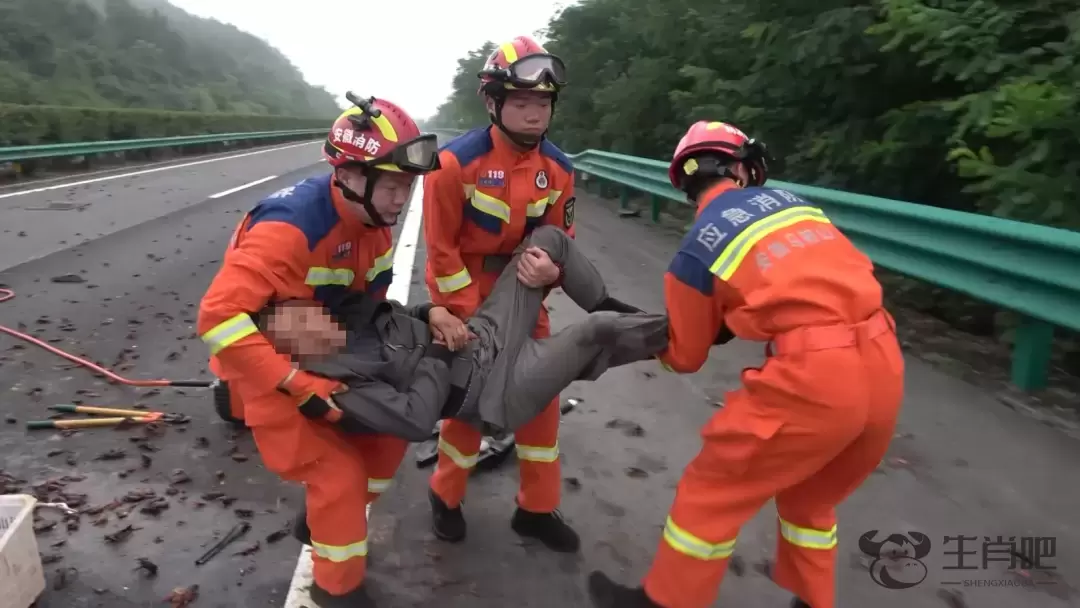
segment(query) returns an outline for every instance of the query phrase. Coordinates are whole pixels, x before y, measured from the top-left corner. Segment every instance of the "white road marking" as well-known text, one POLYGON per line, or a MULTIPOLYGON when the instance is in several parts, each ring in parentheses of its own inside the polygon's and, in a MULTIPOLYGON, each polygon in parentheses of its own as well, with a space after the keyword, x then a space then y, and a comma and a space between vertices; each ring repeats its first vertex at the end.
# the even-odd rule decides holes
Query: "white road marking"
POLYGON ((313 145, 317 142, 304 142, 293 144, 239 154, 159 167, 132 172, 95 178, 20 191, 10 193, 0 194, 0 199, 66 188, 118 179, 131 177, 175 169, 201 165, 216 162, 289 149, 297 147, 313 145))
POLYGON ((266 182, 275 179, 277 175, 271 175, 230 189, 213 194, 208 198, 215 199, 220 198, 266 182))
POLYGON ((403 225, 394 248, 393 258, 394 278, 387 292, 387 299, 395 300, 403 304, 407 304, 415 261, 417 245, 419 239, 423 208, 423 183, 419 180, 406 213, 403 225))
MULTIPOLYGON (((418 183, 405 213, 405 219, 394 249, 393 258, 394 277, 387 291, 387 298, 407 305, 414 268, 417 244, 419 240, 423 206, 423 184, 418 183)), ((312 608, 317 605, 310 599, 310 588, 313 582, 313 564, 310 546, 304 546, 297 563, 285 601, 284 608, 312 608)), ((371 506, 367 505, 366 515, 370 521, 371 506)))

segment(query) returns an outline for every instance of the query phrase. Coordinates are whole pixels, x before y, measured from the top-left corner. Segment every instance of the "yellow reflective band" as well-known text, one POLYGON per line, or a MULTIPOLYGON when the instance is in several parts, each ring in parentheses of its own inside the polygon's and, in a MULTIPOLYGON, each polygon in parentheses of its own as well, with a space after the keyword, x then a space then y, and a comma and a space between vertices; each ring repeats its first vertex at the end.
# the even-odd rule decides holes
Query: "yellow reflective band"
POLYGON ((310 267, 305 280, 306 285, 315 287, 332 285, 351 286, 355 277, 355 273, 350 269, 341 268, 335 269, 320 267, 310 267))
POLYGON ((381 273, 391 269, 392 265, 393 246, 383 254, 375 259, 372 266, 367 272, 365 276, 366 282, 370 283, 381 273))
POLYGON ((459 468, 466 469, 471 469, 476 466, 479 458, 479 453, 475 453, 467 456, 462 454, 458 449, 442 438, 440 437, 438 444, 438 449, 448 456, 459 468))
POLYGON ((660 359, 660 357, 656 356, 657 361, 664 370, 671 373, 678 373, 675 369, 660 359))
POLYGON ((386 479, 368 478, 368 492, 380 494, 386 491, 389 487, 391 483, 392 479, 386 479))
POLYGON ((436 282, 440 293, 449 293, 457 291, 466 287, 472 283, 471 276, 467 268, 463 267, 461 270, 451 275, 436 277, 436 282))
POLYGON ((559 457, 559 446, 557 442, 553 447, 544 447, 516 444, 516 452, 518 459, 533 462, 549 463, 557 461, 559 457))
POLYGON ((386 114, 382 113, 377 117, 371 117, 370 119, 375 126, 377 127, 384 139, 390 142, 398 142, 398 135, 393 125, 388 119, 386 114))
POLYGON ((804 206, 789 208, 749 224, 720 254, 710 267, 710 271, 722 280, 727 281, 737 270, 741 263, 757 243, 774 232, 804 221, 813 221, 823 223, 831 223, 820 209, 804 206))
POLYGON ((709 561, 728 558, 732 555, 736 544, 735 539, 718 543, 710 543, 692 534, 678 526, 669 515, 666 521, 663 534, 664 541, 673 549, 692 558, 709 561))
POLYGON ((201 336, 201 340, 210 348, 211 354, 215 354, 247 336, 258 333, 258 327, 247 313, 241 313, 216 326, 201 336))
POLYGON ((475 186, 467 186, 466 189, 467 196, 469 197, 471 206, 482 213, 492 216, 508 224, 510 223, 511 213, 509 205, 497 198, 479 191, 475 189, 475 186))
POLYGON ((508 43, 503 43, 500 47, 508 64, 515 62, 518 58, 516 50, 511 42, 506 42, 508 43))
POLYGON ((837 546, 837 526, 833 525, 830 530, 820 530, 799 527, 778 517, 781 536, 790 543, 803 548, 825 550, 832 549, 837 546))
POLYGON ((529 204, 527 208, 527 217, 534 218, 538 218, 543 216, 549 204, 550 200, 557 200, 553 192, 552 195, 536 201, 529 204))
MULTIPOLYGON (((378 117, 367 116, 371 122, 379 131, 383 139, 389 142, 398 142, 398 135, 393 125, 388 119, 385 112, 378 117)), ((361 108, 355 106, 345 111, 339 118, 352 115, 363 115, 364 113, 361 108)))
POLYGON ((345 562, 351 559, 367 557, 368 551, 366 537, 364 540, 346 545, 330 545, 312 541, 312 549, 315 554, 321 557, 336 563, 345 562))

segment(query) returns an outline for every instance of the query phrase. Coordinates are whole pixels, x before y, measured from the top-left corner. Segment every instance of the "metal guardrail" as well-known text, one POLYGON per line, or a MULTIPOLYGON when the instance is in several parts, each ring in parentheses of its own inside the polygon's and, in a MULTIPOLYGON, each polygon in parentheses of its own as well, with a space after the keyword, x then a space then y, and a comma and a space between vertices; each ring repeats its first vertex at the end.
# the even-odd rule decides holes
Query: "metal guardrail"
MULTIPOLYGON (((1012 360, 1012 382, 1023 391, 1046 387, 1055 325, 1080 331, 1080 232, 1065 230, 900 201, 772 180, 769 185, 790 191, 820 205, 834 223, 879 266, 1021 313, 1021 321, 1015 331, 1012 360)), ((589 150, 571 156, 580 179, 588 186, 596 178, 619 185, 621 205, 626 209, 632 190, 652 195, 652 221, 658 221, 662 199, 685 203, 685 197, 668 183, 667 162, 594 150, 589 150)))
POLYGON ((440 139, 440 143, 453 139, 465 133, 465 130, 455 129, 433 128, 424 130, 427 132, 436 133, 440 139))
POLYGON ((255 140, 309 136, 325 136, 326 129, 300 129, 292 130, 213 134, 157 138, 33 145, 0 148, 0 163, 47 158, 53 158, 128 151, 133 150, 181 146, 210 143, 223 143, 245 140, 255 140))

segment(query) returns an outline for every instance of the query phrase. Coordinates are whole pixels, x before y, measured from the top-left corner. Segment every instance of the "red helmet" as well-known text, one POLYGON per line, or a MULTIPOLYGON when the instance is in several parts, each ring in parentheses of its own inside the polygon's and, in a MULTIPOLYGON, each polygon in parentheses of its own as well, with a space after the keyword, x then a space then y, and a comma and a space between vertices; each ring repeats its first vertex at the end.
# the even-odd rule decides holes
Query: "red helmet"
POLYGON ((527 36, 519 36, 501 45, 489 56, 485 65, 478 75, 482 83, 478 92, 489 94, 512 90, 527 90, 543 92, 558 93, 566 83, 565 65, 560 58, 547 52, 538 42, 527 36))
POLYGON ((335 121, 327 138, 324 153, 328 163, 335 168, 350 164, 360 165, 380 170, 416 174, 424 174, 439 168, 437 135, 433 134, 422 135, 415 121, 398 106, 388 101, 372 97, 366 100, 358 98, 350 92, 345 96, 355 106, 343 112, 335 121))
POLYGON ((729 124, 722 122, 699 121, 692 125, 677 146, 669 168, 669 178, 672 185, 682 191, 685 177, 692 175, 714 175, 721 177, 735 178, 726 164, 732 161, 740 161, 747 167, 750 177, 747 187, 763 186, 767 179, 767 149, 765 144, 749 137, 741 130, 729 124), (718 162, 715 158, 694 158, 703 153, 720 156, 730 160, 718 162))

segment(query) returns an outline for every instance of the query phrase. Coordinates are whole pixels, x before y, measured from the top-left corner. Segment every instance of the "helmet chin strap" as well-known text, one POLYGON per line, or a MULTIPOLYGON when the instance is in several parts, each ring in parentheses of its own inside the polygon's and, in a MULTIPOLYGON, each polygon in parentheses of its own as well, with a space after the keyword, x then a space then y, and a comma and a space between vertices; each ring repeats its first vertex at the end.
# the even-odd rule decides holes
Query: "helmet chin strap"
MULTIPOLYGON (((489 113, 489 117, 492 123, 511 141, 523 149, 530 150, 536 147, 543 139, 546 136, 547 130, 537 136, 527 135, 512 132, 505 126, 502 120, 502 113, 504 104, 506 100, 505 94, 492 96, 495 103, 495 113, 489 113)), ((556 96, 552 95, 552 116, 554 113, 556 96)))
POLYGON ((384 221, 371 202, 373 195, 375 183, 378 178, 378 172, 372 171, 366 173, 366 178, 365 191, 362 196, 347 186, 342 181, 335 177, 333 181, 334 185, 340 189, 344 198, 352 202, 362 205, 362 206, 369 218, 366 224, 377 227, 388 227, 394 225, 397 221, 389 223, 384 221))

